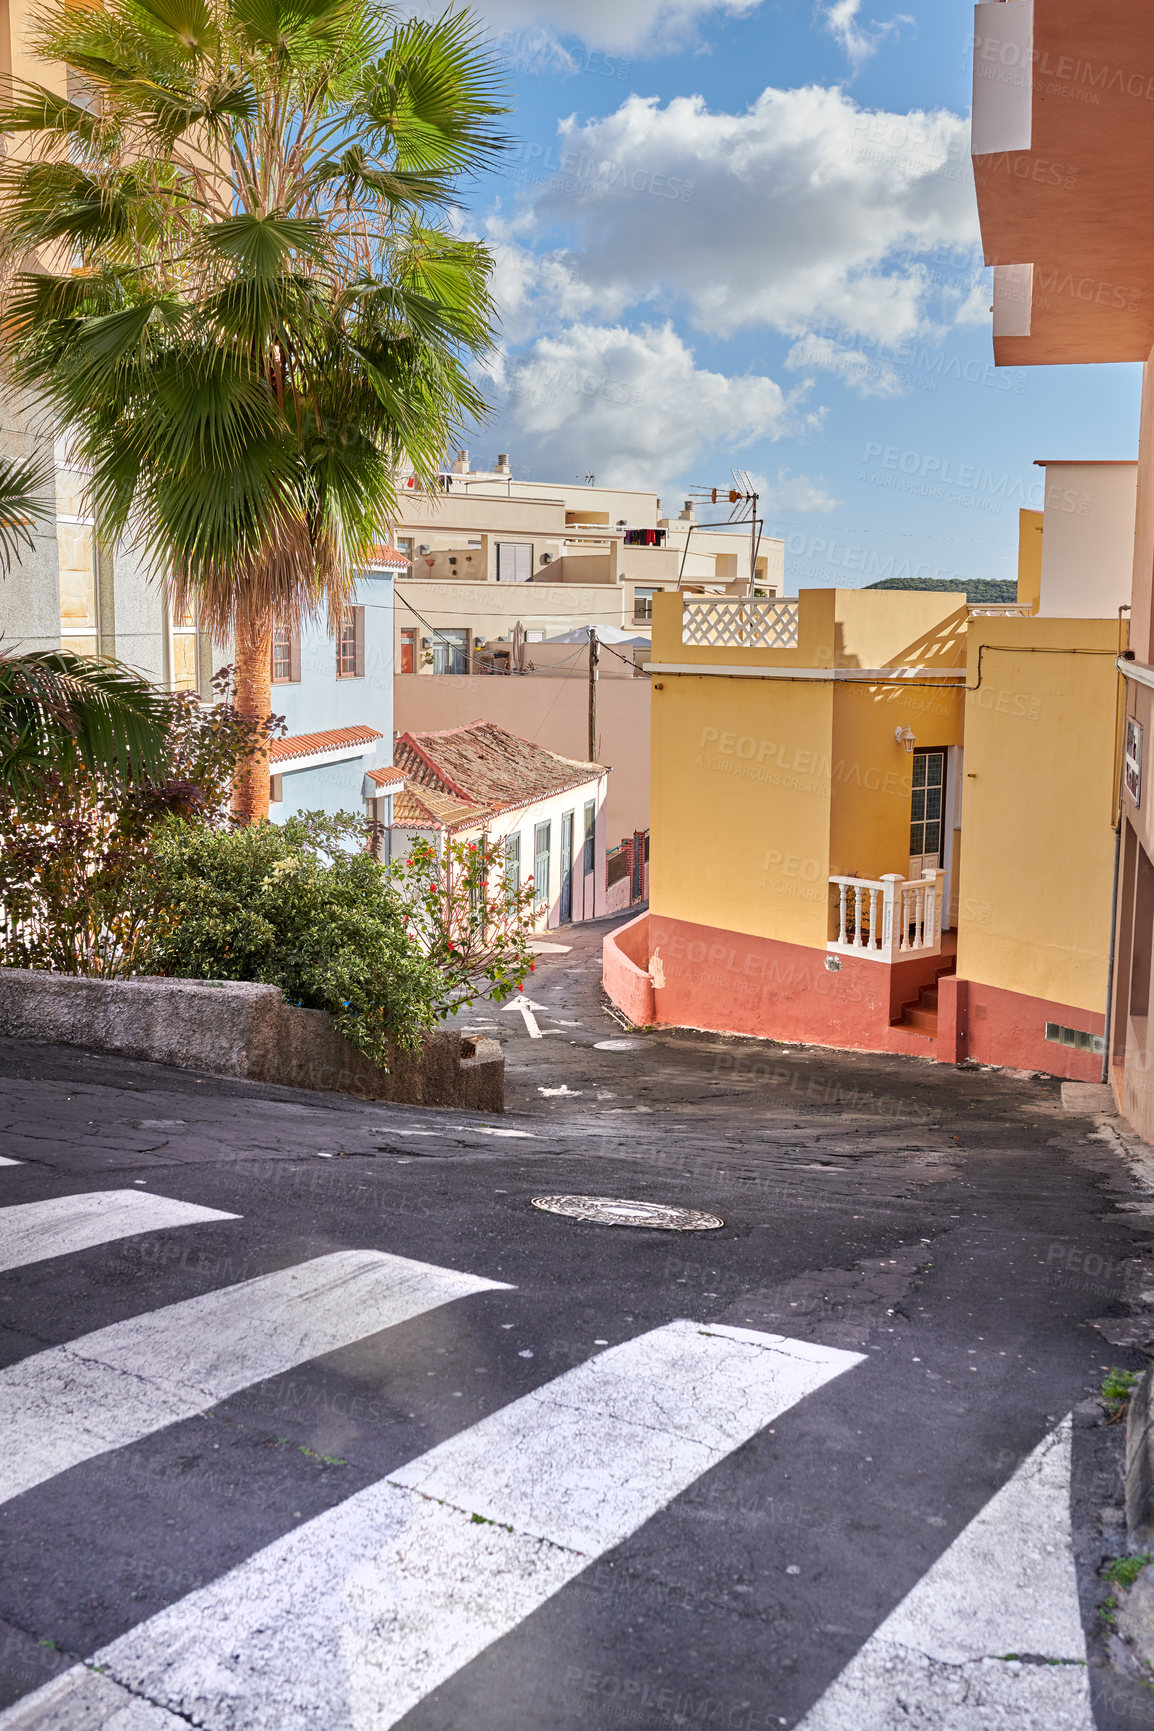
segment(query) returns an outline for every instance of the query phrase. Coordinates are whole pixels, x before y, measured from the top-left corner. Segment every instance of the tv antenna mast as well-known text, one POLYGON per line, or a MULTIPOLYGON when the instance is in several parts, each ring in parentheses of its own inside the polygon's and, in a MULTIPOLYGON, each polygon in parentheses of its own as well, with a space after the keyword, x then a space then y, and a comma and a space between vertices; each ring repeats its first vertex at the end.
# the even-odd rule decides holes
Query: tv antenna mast
POLYGON ((743 523, 748 520, 751 527, 751 546, 748 593, 751 599, 755 592, 756 565, 763 525, 758 516, 759 496, 752 477, 747 471, 731 468, 731 487, 698 487, 691 490, 691 497, 715 505, 728 504, 730 508, 727 522, 732 523, 743 523))

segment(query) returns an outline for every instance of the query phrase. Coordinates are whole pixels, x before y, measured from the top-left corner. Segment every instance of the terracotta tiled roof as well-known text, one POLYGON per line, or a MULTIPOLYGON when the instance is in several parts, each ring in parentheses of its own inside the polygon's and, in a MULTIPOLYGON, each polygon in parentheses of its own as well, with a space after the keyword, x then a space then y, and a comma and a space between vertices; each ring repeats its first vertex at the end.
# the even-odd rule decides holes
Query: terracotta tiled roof
POLYGON ((602 765, 563 757, 489 722, 479 721, 471 725, 448 730, 401 734, 396 743, 393 759, 405 775, 410 792, 435 789, 492 811, 523 805, 582 784, 605 773, 602 765))
POLYGON ((383 543, 370 548, 368 561, 369 567, 396 566, 407 570, 410 563, 408 556, 391 544, 383 543))
POLYGON ((355 726, 346 728, 286 737, 271 741, 268 754, 270 762, 285 762, 293 759, 359 745, 367 745, 383 737, 380 731, 366 726, 355 726))
POLYGON ((371 769, 367 771, 368 778, 380 785, 404 783, 405 779, 404 772, 391 765, 371 769))
POLYGON ((402 827, 422 828, 430 827, 451 829, 480 825, 489 814, 488 809, 456 798, 442 790, 424 787, 417 790, 408 787, 394 799, 393 823, 402 827))

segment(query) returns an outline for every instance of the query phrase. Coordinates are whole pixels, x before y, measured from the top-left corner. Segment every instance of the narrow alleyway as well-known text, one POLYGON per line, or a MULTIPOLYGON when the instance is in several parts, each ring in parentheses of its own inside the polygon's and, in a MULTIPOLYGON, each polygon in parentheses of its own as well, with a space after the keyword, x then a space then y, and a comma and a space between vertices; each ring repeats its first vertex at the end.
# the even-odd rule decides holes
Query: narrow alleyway
POLYGON ((577 1726, 804 1726, 809 1731, 1014 1727, 1111 1731, 1154 1723, 1149 1694, 1104 1666, 1101 1563, 1125 1547, 1117 1522, 1120 1434, 1092 1399, 1108 1366, 1137 1367, 1150 1205, 1106 1128, 1063 1108, 1059 1083, 1010 1073, 620 1026, 599 991, 600 927, 551 935, 521 1002, 460 1017, 505 1044, 509 1111, 498 1121, 259 1087, 91 1055, 0 1041, 0 1206, 9 1211, 0 1298, 0 1727, 359 1731, 569 1731, 577 1726), (535 1196, 622 1197, 720 1216, 717 1230, 616 1229, 532 1207, 535 1196))

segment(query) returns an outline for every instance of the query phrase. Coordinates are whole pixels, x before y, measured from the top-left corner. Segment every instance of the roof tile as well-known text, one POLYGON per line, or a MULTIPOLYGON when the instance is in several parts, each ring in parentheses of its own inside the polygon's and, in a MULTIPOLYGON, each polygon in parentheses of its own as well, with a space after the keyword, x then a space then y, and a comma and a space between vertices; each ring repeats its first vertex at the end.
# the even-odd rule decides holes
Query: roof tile
POLYGON ((367 745, 383 737, 380 731, 367 726, 354 726, 345 728, 275 739, 270 742, 268 754, 270 762, 281 762, 356 745, 367 745))

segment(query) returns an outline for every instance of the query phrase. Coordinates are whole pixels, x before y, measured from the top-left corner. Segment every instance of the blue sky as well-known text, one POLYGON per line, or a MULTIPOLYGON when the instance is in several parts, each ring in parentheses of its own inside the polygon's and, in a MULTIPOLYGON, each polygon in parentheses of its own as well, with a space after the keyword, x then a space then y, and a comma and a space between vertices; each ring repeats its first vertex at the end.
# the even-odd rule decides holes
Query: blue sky
POLYGON ((1019 507, 1040 502, 1039 458, 1125 458, 1135 455, 1140 379, 1137 366, 994 371, 989 330, 990 273, 981 268, 969 151, 971 6, 964 0, 898 0, 899 10, 871 8, 871 0, 593 0, 485 0, 482 13, 508 72, 516 143, 498 173, 472 187, 463 223, 493 246, 503 339, 490 376, 495 418, 470 441, 478 465, 508 449, 517 475, 656 488, 675 512, 691 485, 728 483, 731 465, 753 472, 766 494, 767 532, 785 536, 787 587, 856 585, 888 576, 1013 577, 1019 507))

